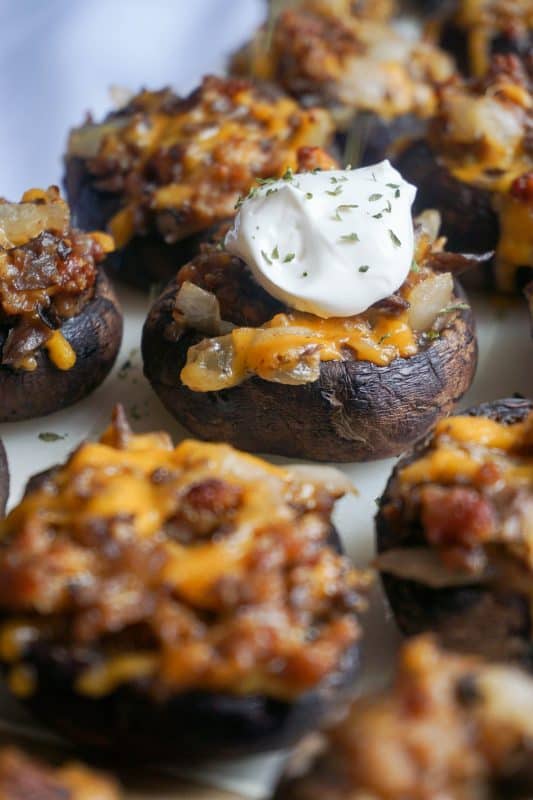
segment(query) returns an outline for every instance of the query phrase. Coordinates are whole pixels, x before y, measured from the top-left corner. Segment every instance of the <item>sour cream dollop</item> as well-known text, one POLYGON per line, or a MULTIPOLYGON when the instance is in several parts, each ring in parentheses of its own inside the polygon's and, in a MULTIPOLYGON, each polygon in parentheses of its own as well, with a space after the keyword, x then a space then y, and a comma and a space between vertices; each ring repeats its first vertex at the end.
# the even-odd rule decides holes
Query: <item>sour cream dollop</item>
POLYGON ((404 283, 411 266, 414 253, 414 236, 411 209, 417 191, 386 160, 376 165, 363 168, 286 175, 283 179, 265 183, 253 190, 243 202, 225 242, 226 249, 246 262, 257 282, 272 296, 296 310, 311 313, 323 318, 352 316, 363 312, 373 304, 391 295, 404 283))

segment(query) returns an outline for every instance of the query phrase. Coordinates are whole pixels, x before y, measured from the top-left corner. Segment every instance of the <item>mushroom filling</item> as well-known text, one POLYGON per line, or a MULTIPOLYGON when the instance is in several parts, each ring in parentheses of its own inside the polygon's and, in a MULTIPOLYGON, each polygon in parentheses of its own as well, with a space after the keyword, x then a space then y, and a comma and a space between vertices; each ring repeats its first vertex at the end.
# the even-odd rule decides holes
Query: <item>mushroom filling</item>
POLYGON ((5 747, 0 750, 0 796, 4 800, 83 800, 118 800, 121 795, 115 781, 78 763, 70 763, 58 768, 50 767, 28 756, 14 747, 5 747))
POLYGON ((444 239, 437 239, 431 211, 419 219, 416 229, 415 260, 407 279, 398 292, 379 302, 363 313, 352 317, 324 319, 285 307, 257 285, 241 260, 207 246, 199 256, 180 270, 174 312, 174 326, 167 331, 168 336, 177 337, 190 330, 211 335, 190 347, 181 376, 183 383, 194 391, 212 391, 236 386, 254 375, 268 381, 297 385, 318 380, 322 362, 360 359, 387 367, 394 359, 411 357, 443 335, 466 305, 455 296, 452 272, 465 267, 465 257, 443 252, 444 239))
POLYGON ((496 281, 500 289, 514 291, 517 270, 521 267, 533 267, 533 98, 530 79, 515 56, 495 56, 490 72, 482 79, 464 83, 459 82, 451 83, 442 89, 440 109, 430 129, 429 142, 435 154, 459 181, 491 193, 493 207, 498 217, 499 225, 499 238, 495 258, 496 281))
POLYGON ((94 698, 107 695, 124 684, 137 684, 159 700, 192 689, 240 694, 262 693, 289 701, 342 671, 345 657, 360 637, 356 611, 361 610, 368 577, 355 571, 331 544, 331 513, 334 501, 348 490, 347 480, 333 470, 317 473, 279 468, 225 446, 186 441, 174 448, 166 434, 133 435, 119 410, 112 425, 98 443, 85 443, 38 488, 31 490, 0 526, 0 659, 10 667, 8 682, 13 692, 26 696, 38 690, 38 678, 32 670, 32 651, 71 653, 77 692, 94 698))
POLYGON ((382 511, 389 524, 410 536, 408 546, 387 550, 378 557, 377 564, 382 571, 436 588, 478 584, 513 587, 528 597, 533 597, 531 540, 533 516, 533 411, 524 421, 506 424, 481 416, 456 416, 438 422, 433 438, 424 453, 401 469, 388 501, 382 511))
POLYGON ((528 53, 533 42, 533 9, 530 0, 461 0, 451 19, 452 24, 466 35, 468 57, 472 74, 480 78, 489 69, 494 40, 503 39, 507 44, 507 50, 512 43, 519 52, 528 53))
POLYGON ((326 111, 315 109, 303 110, 292 100, 273 88, 255 85, 247 81, 208 76, 189 97, 182 99, 167 91, 143 92, 132 99, 128 105, 99 125, 90 123, 71 132, 67 157, 83 159, 94 189, 115 197, 120 208, 109 221, 109 228, 120 248, 134 236, 155 232, 168 243, 173 243, 234 215, 235 205, 241 195, 246 194, 256 179, 281 176, 287 168, 297 169, 299 148, 328 145, 333 126, 326 111))
POLYGON ((318 103, 334 109, 341 127, 347 126, 354 110, 371 111, 386 119, 411 113, 425 118, 433 113, 436 103, 435 86, 453 75, 453 61, 442 51, 428 43, 411 41, 401 35, 385 22, 365 18, 359 13, 339 12, 338 5, 318 0, 308 0, 282 12, 271 24, 260 29, 254 40, 234 57, 232 67, 234 72, 277 82, 288 92, 306 103, 318 103))
POLYGON ((405 645, 401 653, 392 688, 376 696, 365 698, 355 703, 346 719, 338 726, 327 732, 322 752, 307 774, 286 782, 275 799, 306 800, 396 800, 432 798, 452 798, 459 800, 530 798, 530 765, 533 730, 533 681, 516 668, 487 665, 473 657, 460 656, 440 650, 430 637, 420 637, 405 645))
POLYGON ((98 264, 104 259, 113 246, 111 238, 103 233, 84 233, 70 227, 70 212, 57 187, 51 187, 46 191, 34 189, 25 192, 20 203, 0 202, 0 364, 13 368, 32 371, 37 367, 36 354, 43 346, 47 349, 49 357, 58 369, 70 369, 77 359, 74 352, 60 331, 64 321, 79 314, 93 296, 98 264))

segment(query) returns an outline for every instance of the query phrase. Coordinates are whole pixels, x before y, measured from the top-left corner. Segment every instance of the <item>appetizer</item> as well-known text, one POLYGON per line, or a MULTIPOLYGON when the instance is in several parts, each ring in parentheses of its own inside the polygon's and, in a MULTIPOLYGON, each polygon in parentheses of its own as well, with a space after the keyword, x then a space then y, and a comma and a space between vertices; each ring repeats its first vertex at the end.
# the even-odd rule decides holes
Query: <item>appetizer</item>
POLYGON ((493 55, 513 53, 526 59, 530 57, 533 50, 533 5, 530 0, 458 0, 448 4, 451 8, 451 13, 446 14, 441 29, 441 45, 455 56, 461 69, 467 74, 481 78, 488 69, 493 55))
POLYGON ((9 494, 9 485, 10 485, 8 464, 5 449, 1 440, 0 441, 0 517, 4 514, 9 494))
POLYGON ((259 30, 255 38, 232 58, 231 68, 234 73, 275 82, 304 105, 321 105, 330 109, 335 119, 340 146, 347 150, 347 159, 353 163, 371 163, 387 155, 394 143, 406 135, 418 135, 425 129, 425 121, 436 109, 436 85, 452 77, 454 70, 452 59, 432 44, 403 35, 387 22, 366 18, 349 2, 331 3, 327 0, 307 0, 285 9, 259 30))
POLYGON ((421 637, 406 644, 400 653, 393 686, 380 694, 356 702, 345 720, 326 733, 313 763, 299 767, 299 775, 289 773, 276 795, 276 800, 439 800, 524 800, 532 796, 533 780, 531 769, 533 730, 533 680, 514 667, 487 664, 475 658, 445 652, 429 637, 421 637))
POLYGON ((530 664, 532 640, 530 614, 533 580, 529 541, 533 516, 533 402, 521 399, 510 399, 484 404, 464 414, 440 421, 431 437, 396 467, 380 502, 377 520, 378 567, 381 571, 391 606, 401 629, 410 634, 425 630, 437 631, 445 643, 454 648, 479 653, 491 658, 521 660, 530 664))
POLYGON ((419 188, 415 209, 438 208, 442 216, 444 234, 451 249, 472 252, 496 251, 485 272, 486 281, 504 291, 513 291, 525 281, 533 268, 533 141, 531 134, 533 123, 533 98, 530 79, 515 56, 496 56, 490 71, 484 78, 466 82, 456 80, 442 89, 439 110, 431 125, 426 139, 411 141, 399 155, 396 166, 419 188))
POLYGON ((324 166, 320 158, 330 161, 325 153, 307 149, 311 146, 327 146, 331 139, 332 123, 328 113, 318 109, 304 110, 278 89, 237 79, 208 76, 189 97, 179 98, 168 89, 157 92, 142 91, 117 112, 112 113, 100 124, 89 122, 71 132, 67 150, 65 184, 77 223, 84 228, 106 228, 112 233, 118 248, 111 261, 116 275, 141 287, 167 279, 197 250, 199 240, 216 224, 233 217, 238 197, 249 190, 256 180, 282 175, 289 168, 311 169, 324 166))
POLYGON ((75 744, 115 751, 124 756, 169 761, 263 751, 290 745, 335 708, 352 682, 357 668, 360 631, 357 615, 369 580, 340 554, 340 543, 330 521, 334 501, 352 487, 338 471, 275 467, 225 446, 185 441, 174 449, 167 433, 133 435, 120 408, 99 443, 83 443, 64 464, 32 480, 21 503, 0 524, 0 656, 10 689, 40 718, 75 744))
POLYGON ((0 422, 21 420, 49 414, 81 400, 101 384, 113 366, 122 339, 122 316, 112 288, 101 266, 113 246, 112 239, 105 233, 85 233, 71 227, 69 207, 55 186, 47 190, 31 189, 24 194, 19 204, 0 200, 0 422))
POLYGON ((428 214, 413 228, 411 206, 415 191, 387 162, 370 167, 295 175, 254 188, 243 204, 223 247, 205 247, 200 255, 182 268, 151 309, 144 328, 142 346, 145 373, 168 410, 196 435, 210 440, 222 439, 244 449, 340 463, 395 455, 426 433, 440 416, 447 414, 473 381, 477 351, 472 314, 452 273, 469 263, 469 259, 443 252, 436 213, 428 214))
POLYGON ((2 747, 0 751, 0 799, 5 800, 119 800, 121 794, 115 781, 78 763, 69 763, 58 768, 51 767, 13 747, 2 747))

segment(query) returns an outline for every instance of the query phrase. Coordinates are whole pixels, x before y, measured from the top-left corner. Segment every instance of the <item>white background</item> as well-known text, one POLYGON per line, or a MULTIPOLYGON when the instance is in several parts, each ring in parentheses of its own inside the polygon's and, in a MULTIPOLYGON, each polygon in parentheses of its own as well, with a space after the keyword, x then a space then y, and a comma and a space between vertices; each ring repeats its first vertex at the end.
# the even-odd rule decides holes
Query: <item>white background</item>
POLYGON ((203 73, 223 70, 228 53, 246 39, 261 18, 267 0, 0 0, 0 196, 16 200, 28 186, 44 185, 61 181, 61 159, 69 128, 80 123, 87 111, 93 111, 98 119, 109 110, 109 86, 116 85, 136 90, 143 86, 154 88, 171 85, 183 93, 192 89, 203 73))

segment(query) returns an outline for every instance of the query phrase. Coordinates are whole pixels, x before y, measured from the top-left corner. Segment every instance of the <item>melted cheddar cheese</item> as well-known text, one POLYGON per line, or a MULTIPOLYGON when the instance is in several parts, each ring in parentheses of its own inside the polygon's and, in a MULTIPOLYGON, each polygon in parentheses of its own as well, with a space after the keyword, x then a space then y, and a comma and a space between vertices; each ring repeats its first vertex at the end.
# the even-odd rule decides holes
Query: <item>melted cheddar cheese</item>
POLYGON ((331 505, 346 489, 327 486, 224 446, 186 440, 175 448, 165 434, 132 435, 123 421, 120 417, 98 442, 86 442, 41 487, 29 492, 0 525, 0 659, 10 667, 11 687, 16 694, 26 693, 28 685, 20 677, 32 663, 29 654, 36 643, 90 653, 92 666, 76 675, 75 690, 92 697, 108 694, 122 684, 144 680, 158 697, 193 688, 241 693, 260 691, 283 697, 294 696, 314 685, 337 668, 342 654, 359 636, 354 610, 360 601, 353 599, 366 582, 329 546, 331 505), (305 609, 296 602, 300 584, 305 594, 305 609))
POLYGON ((248 82, 211 76, 204 79, 200 87, 188 98, 180 99, 167 93, 142 93, 131 100, 128 107, 99 126, 90 126, 72 131, 69 146, 69 155, 83 158, 96 188, 119 194, 121 207, 107 223, 119 247, 126 245, 135 234, 144 234, 155 227, 167 242, 173 242, 204 229, 217 222, 232 217, 239 197, 248 193, 257 178, 281 177, 287 169, 297 170, 301 148, 328 145, 332 134, 332 123, 327 112, 317 109, 302 109, 290 98, 273 89, 262 89, 248 82))
POLYGON ((490 66, 492 51, 493 40, 502 34, 516 40, 518 46, 525 41, 533 28, 533 9, 530 0, 461 0, 453 17, 453 23, 465 32, 467 39, 468 60, 471 74, 477 77, 482 77, 487 71, 490 66))
POLYGON ((379 13, 378 3, 371 3, 374 18, 356 8, 354 4, 325 2, 321 0, 307 0, 292 7, 285 7, 280 14, 273 16, 269 24, 260 28, 252 42, 234 56, 231 68, 235 73, 275 81, 291 94, 301 100, 316 99, 325 106, 333 108, 340 126, 348 127, 354 111, 372 111, 387 120, 409 112, 427 118, 435 109, 437 83, 447 80, 453 73, 453 63, 445 53, 427 42, 414 42, 399 34, 386 20, 387 14, 379 13))
POLYGON ((84 233, 71 227, 69 206, 61 197, 57 186, 45 190, 35 188, 26 191, 19 204, 0 200, 0 317, 9 330, 0 355, 0 364, 27 371, 34 371, 39 366, 35 355, 41 347, 47 350, 51 362, 60 370, 69 370, 76 364, 76 354, 59 327, 64 321, 79 314, 93 296, 97 273, 97 266, 115 246, 110 235, 100 232, 84 233))
MULTIPOLYGON (((425 552, 418 541, 418 554, 408 560, 409 549, 403 553, 392 550, 386 553, 387 569, 399 570, 401 575, 407 568, 421 582, 436 580, 440 586, 453 585, 458 575, 463 583, 480 580, 515 589, 533 600, 531 573, 533 569, 533 411, 524 416, 522 420, 508 424, 483 416, 458 416, 443 420, 437 424, 433 438, 421 456, 400 469, 392 494, 400 502, 402 523, 422 532, 430 552, 425 552), (417 564, 417 557, 426 561, 417 564)), ((394 514, 391 506, 387 513, 394 514)))
POLYGON ((495 258, 495 276, 498 287, 505 291, 514 291, 516 287, 516 272, 521 267, 533 267, 533 192, 526 193, 518 199, 514 190, 516 183, 524 180, 533 173, 533 155, 528 133, 533 121, 533 98, 523 75, 523 81, 496 68, 493 74, 480 83, 469 85, 451 85, 443 89, 439 114, 432 127, 429 140, 438 157, 458 181, 490 193, 493 207, 499 222, 499 238, 495 258))
POLYGON ((407 484, 437 483, 442 484, 459 483, 463 481, 475 484, 478 478, 483 481, 482 467, 491 464, 496 466, 503 480, 509 483, 523 485, 533 489, 533 455, 527 455, 526 447, 533 437, 533 415, 523 422, 507 425, 485 417, 456 416, 437 422, 431 448, 427 455, 413 462, 400 472, 400 482, 407 484))
POLYGON ((259 328, 237 328, 223 338, 206 340, 189 349, 187 362, 180 375, 182 382, 193 391, 216 391, 238 385, 251 375, 257 375, 265 380, 292 383, 305 383, 318 379, 320 363, 355 358, 387 367, 395 358, 412 356, 418 352, 418 343, 414 332, 409 324, 407 312, 394 316, 381 313, 373 322, 363 315, 349 318, 335 318, 323 319, 312 315, 292 311, 278 314, 259 328), (224 369, 213 369, 210 363, 211 353, 216 351, 220 367, 224 361, 224 369))

